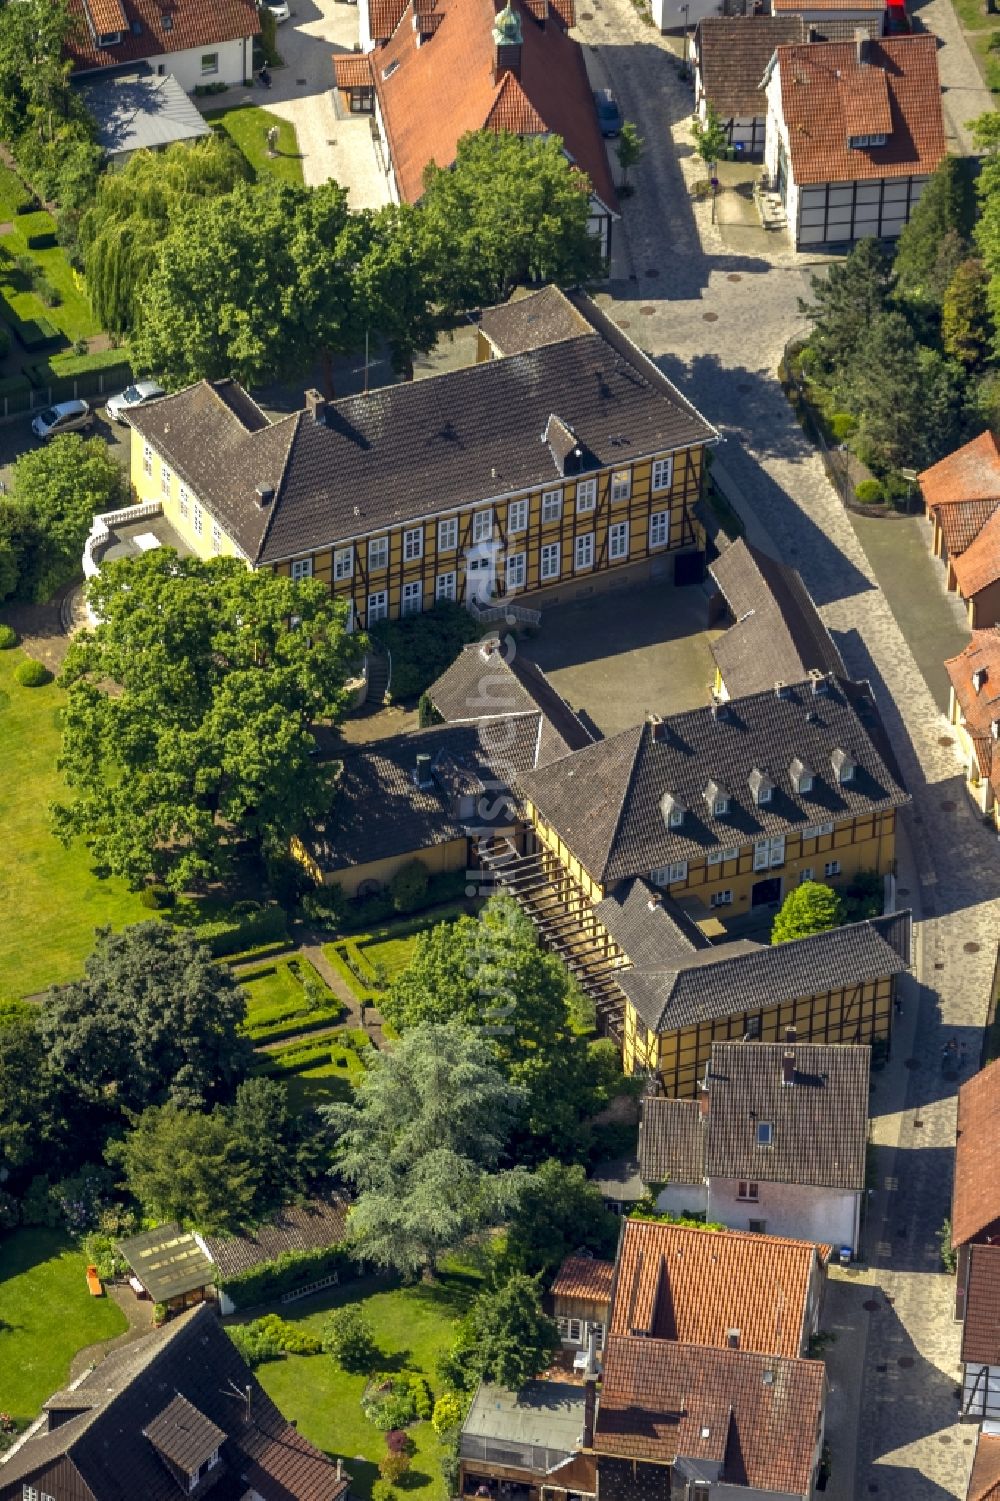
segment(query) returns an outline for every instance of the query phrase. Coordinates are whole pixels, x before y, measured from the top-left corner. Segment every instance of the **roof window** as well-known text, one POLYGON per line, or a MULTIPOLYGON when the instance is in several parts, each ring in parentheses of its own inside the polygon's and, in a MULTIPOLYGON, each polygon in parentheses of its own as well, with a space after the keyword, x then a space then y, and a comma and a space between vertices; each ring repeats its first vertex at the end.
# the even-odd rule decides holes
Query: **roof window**
POLYGON ((769 804, 772 800, 773 790, 773 784, 765 772, 755 766, 750 774, 749 785, 757 806, 769 804))
POLYGON ((767 1147, 771 1146, 773 1137, 772 1124, 769 1122, 758 1122, 756 1130, 757 1145, 763 1147, 767 1147))
POLYGON ((398 70, 399 64, 399 60, 394 58, 382 72, 383 81, 389 78, 398 70))
POLYGON ((796 757, 790 762, 789 772, 792 785, 795 792, 800 795, 811 792, 814 784, 814 775, 811 769, 800 758, 796 757))
POLYGON ((838 746, 831 754, 831 763, 838 781, 842 785, 851 783, 854 779, 856 771, 856 765, 847 752, 838 746))
POLYGON ((877 134, 858 135, 849 137, 849 145, 851 149, 863 149, 881 147, 886 144, 887 138, 886 133, 875 133, 877 134))

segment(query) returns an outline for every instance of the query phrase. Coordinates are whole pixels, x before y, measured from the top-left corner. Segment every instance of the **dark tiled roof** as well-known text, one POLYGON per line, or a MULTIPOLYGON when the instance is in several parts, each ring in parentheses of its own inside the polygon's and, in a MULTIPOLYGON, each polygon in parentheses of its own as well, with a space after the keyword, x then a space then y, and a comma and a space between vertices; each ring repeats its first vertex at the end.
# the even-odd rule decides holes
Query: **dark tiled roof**
POLYGON ((178 1392, 143 1430, 143 1434, 158 1451, 190 1476, 220 1448, 226 1437, 225 1431, 203 1414, 185 1397, 178 1392))
POLYGON ((825 1393, 824 1367, 821 1362, 627 1337, 611 1337, 604 1351, 601 1395, 596 1419, 594 1446, 597 1453, 668 1464, 679 1458, 702 1460, 721 1467, 719 1483, 770 1494, 808 1498, 812 1493, 813 1464, 825 1393))
POLYGON ((119 1242, 118 1249, 153 1300, 164 1302, 214 1282, 215 1269, 193 1234, 174 1223, 167 1223, 119 1242))
POLYGON ((776 52, 780 81, 780 108, 787 131, 793 177, 798 184, 838 183, 932 173, 946 154, 935 37, 928 34, 887 37, 865 43, 865 59, 859 63, 854 42, 830 42, 778 47, 776 52), (885 145, 853 149, 848 142, 853 129, 858 134, 886 132, 885 145))
POLYGON ((705 1123, 698 1100, 673 1099, 661 1096, 646 1096, 642 1099, 639 1138, 640 1171, 644 1182, 650 1184, 666 1183, 693 1184, 701 1183, 704 1178, 705 1123))
POLYGON ((732 1042, 713 1044, 708 1074, 709 1113, 706 1130, 705 1174, 709 1177, 750 1178, 761 1181, 861 1191, 865 1183, 865 1155, 868 1133, 870 1048, 866 1046, 732 1042), (773 1139, 767 1148, 757 1144, 757 1121, 771 1122, 773 1139), (783 1085, 783 1057, 794 1053, 794 1084, 783 1085))
POLYGON ((737 622, 712 644, 713 655, 731 698, 772 688, 778 682, 800 682, 813 670, 847 677, 845 665, 797 571, 741 540, 732 543, 711 566, 710 570, 737 622))
POLYGON ((498 355, 507 356, 526 352, 590 332, 590 326, 568 299, 556 288, 550 286, 524 296, 514 296, 506 303, 484 310, 480 318, 479 327, 498 355))
POLYGON ((977 1244, 971 1247, 961 1354, 962 1361, 991 1366, 1000 1365, 1000 1245, 977 1244))
POLYGON ((250 1486, 269 1501, 338 1501, 347 1491, 349 1479, 337 1477, 336 1466, 290 1426, 247 1367, 209 1304, 201 1304, 134 1342, 114 1350, 84 1378, 76 1394, 81 1404, 91 1402, 89 1409, 63 1421, 55 1430, 32 1437, 0 1469, 0 1491, 14 1483, 26 1483, 44 1467, 65 1456, 93 1495, 107 1501, 175 1501, 179 1485, 144 1432, 159 1421, 178 1395, 193 1407, 202 1424, 209 1424, 224 1434, 218 1475, 211 1487, 212 1501, 241 1501, 250 1486))
POLYGON ((272 1220, 245 1234, 233 1236, 203 1236, 211 1257, 223 1279, 236 1276, 272 1261, 284 1252, 328 1248, 344 1240, 348 1205, 339 1197, 328 1199, 313 1199, 304 1204, 283 1208, 272 1220))
POLYGON ((807 29, 801 15, 781 16, 708 17, 700 21, 695 32, 695 49, 699 65, 703 94, 723 119, 766 115, 766 99, 760 87, 766 68, 777 45, 807 41, 807 29))
POLYGON ((647 1026, 655 1032, 664 1032, 714 1017, 750 1013, 787 1001, 839 990, 903 972, 910 966, 911 915, 908 911, 848 925, 775 946, 736 940, 701 950, 676 967, 657 970, 622 969, 615 974, 616 981, 647 1026))
POLYGON ((95 4, 95 0, 69 0, 69 12, 75 24, 64 51, 77 71, 111 68, 124 63, 255 36, 261 31, 255 0, 117 0, 109 10, 106 3, 95 4), (124 33, 121 43, 110 47, 98 47, 96 37, 118 31, 124 33))
POLYGON ((952 1214, 952 1233, 954 1245, 959 1246, 973 1240, 1000 1218, 1000 1175, 996 1170, 996 1145, 1000 1128, 1000 1060, 995 1060, 959 1088, 952 1214))
POLYGON ((275 562, 408 520, 468 507, 560 478, 558 467, 540 436, 554 411, 571 426, 597 465, 627 464, 646 454, 708 442, 717 434, 659 371, 587 297, 574 295, 571 301, 594 331, 518 355, 320 405, 320 421, 302 412, 252 432, 223 398, 222 383, 203 383, 139 409, 130 420, 211 510, 252 561, 275 562), (275 486, 276 497, 262 510, 254 493, 259 484, 275 486))
POLYGON ((837 682, 824 678, 820 695, 804 684, 742 697, 721 706, 695 709, 654 724, 646 722, 536 770, 524 779, 524 793, 596 880, 605 883, 642 875, 674 862, 704 858, 708 851, 795 832, 804 827, 899 807, 910 799, 880 756, 858 712, 837 682), (764 772, 775 785, 770 802, 758 806, 750 789, 753 772, 764 772), (710 779, 729 796, 728 812, 716 817, 704 795, 710 779), (796 757, 810 770, 813 778, 809 792, 796 792, 789 767, 796 757), (839 783, 832 761, 838 751, 846 752, 857 768, 851 782, 839 783), (661 802, 668 793, 686 809, 682 826, 671 828, 661 802))
POLYGON ((802 1240, 749 1234, 730 1230, 712 1232, 671 1223, 625 1219, 620 1240, 609 1332, 618 1335, 636 1335, 685 1343, 726 1347, 730 1330, 739 1330, 740 1349, 797 1357, 808 1331, 805 1327, 812 1279, 831 1250, 802 1240))
POLYGON ((567 1257, 559 1268, 550 1290, 552 1297, 563 1297, 569 1299, 583 1299, 606 1304, 610 1298, 615 1270, 614 1263, 590 1257, 567 1257))
POLYGON ((333 871, 422 850, 461 838, 480 821, 476 813, 461 816, 450 795, 457 779, 466 782, 477 804, 485 791, 491 811, 497 799, 496 783, 510 786, 520 772, 535 763, 542 719, 538 712, 503 719, 482 720, 472 724, 443 725, 394 737, 346 754, 329 813, 301 835, 304 847, 324 871, 333 871), (432 756, 432 784, 422 788, 413 782, 418 753, 432 756))
POLYGON ((516 650, 509 655, 494 635, 465 646, 453 663, 427 690, 432 704, 446 722, 474 722, 485 718, 516 716, 540 711, 544 717, 538 760, 540 765, 592 742, 593 737, 569 706, 552 686, 540 668, 516 650))
POLYGON ((635 969, 660 971, 670 968, 680 969, 695 955, 712 947, 711 943, 678 904, 665 897, 647 881, 638 878, 618 884, 606 898, 595 905, 595 913, 606 930, 626 955, 635 969))

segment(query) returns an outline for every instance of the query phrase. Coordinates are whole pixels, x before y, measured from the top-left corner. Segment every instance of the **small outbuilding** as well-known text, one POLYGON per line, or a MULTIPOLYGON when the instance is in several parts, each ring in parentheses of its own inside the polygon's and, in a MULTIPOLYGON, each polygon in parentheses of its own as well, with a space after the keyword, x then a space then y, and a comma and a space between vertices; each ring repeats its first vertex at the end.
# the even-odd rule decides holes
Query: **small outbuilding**
POLYGON ((95 121, 97 142, 113 167, 123 166, 139 150, 159 150, 178 142, 190 143, 211 135, 211 129, 189 96, 171 73, 156 75, 143 65, 108 73, 80 86, 80 92, 87 109, 95 121))
POLYGON ((130 1283, 135 1290, 174 1312, 214 1298, 215 1266, 199 1237, 174 1223, 168 1223, 119 1242, 117 1248, 131 1269, 130 1283))

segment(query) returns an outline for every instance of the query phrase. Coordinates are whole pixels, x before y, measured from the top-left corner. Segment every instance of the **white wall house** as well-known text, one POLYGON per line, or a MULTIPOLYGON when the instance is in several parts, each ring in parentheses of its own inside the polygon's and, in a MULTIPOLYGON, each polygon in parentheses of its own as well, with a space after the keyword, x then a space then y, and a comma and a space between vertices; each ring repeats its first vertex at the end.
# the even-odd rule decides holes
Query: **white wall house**
POLYGON ((945 154, 935 37, 925 34, 870 41, 812 43, 778 48, 765 76, 766 112, 765 163, 772 188, 781 197, 791 245, 796 249, 823 244, 849 243, 865 237, 894 238, 904 229, 928 179, 945 154))
POLYGON ((255 0, 173 0, 169 7, 155 0, 70 0, 70 8, 77 23, 65 47, 76 76, 96 74, 128 64, 145 63, 156 76, 172 75, 187 93, 206 85, 241 86, 253 76, 253 39, 261 31, 255 0))
POLYGON ((846 1247, 856 1250, 859 1243, 862 1190, 848 1190, 802 1184, 792 1184, 721 1177, 708 1179, 707 1198, 707 1219, 734 1228, 830 1244, 835 1248, 846 1247))

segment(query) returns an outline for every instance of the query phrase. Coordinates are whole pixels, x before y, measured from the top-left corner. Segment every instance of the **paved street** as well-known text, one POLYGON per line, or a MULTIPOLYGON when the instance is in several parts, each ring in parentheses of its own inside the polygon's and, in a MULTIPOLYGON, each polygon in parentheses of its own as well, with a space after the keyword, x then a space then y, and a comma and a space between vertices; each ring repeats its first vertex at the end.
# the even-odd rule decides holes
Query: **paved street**
MULTIPOLYGON (((951 1316, 952 1281, 940 1273, 936 1235, 949 1207, 956 1084, 938 1071, 943 1039, 956 1034, 977 1057, 1000 928, 1000 850, 964 794, 951 733, 891 610, 861 543, 783 397, 774 372, 784 346, 799 324, 798 299, 808 293, 809 264, 763 236, 753 253, 735 253, 707 222, 696 223, 684 184, 683 159, 691 100, 657 34, 643 25, 628 0, 593 0, 593 10, 580 14, 583 40, 595 48, 590 65, 603 73, 647 141, 647 156, 635 172, 636 196, 627 202, 608 305, 613 315, 726 435, 716 459, 718 477, 735 496, 751 536, 799 567, 852 671, 872 681, 914 801, 900 845, 900 895, 918 914, 917 966, 891 1065, 878 1076, 875 1094, 878 1185, 869 1208, 865 1264, 848 1272, 832 1289, 827 1321, 840 1331, 830 1356, 833 1477, 828 1494, 840 1501, 874 1494, 917 1501, 964 1496, 973 1433, 956 1422, 957 1327, 951 1316)), ((942 48, 942 70, 962 68, 958 34, 942 48)), ((880 570, 893 570, 892 548, 880 539, 871 549, 880 570)), ((954 619, 943 599, 940 614, 952 632, 940 655, 954 649, 954 619)), ((929 643, 919 643, 921 659, 929 663, 929 643)))

